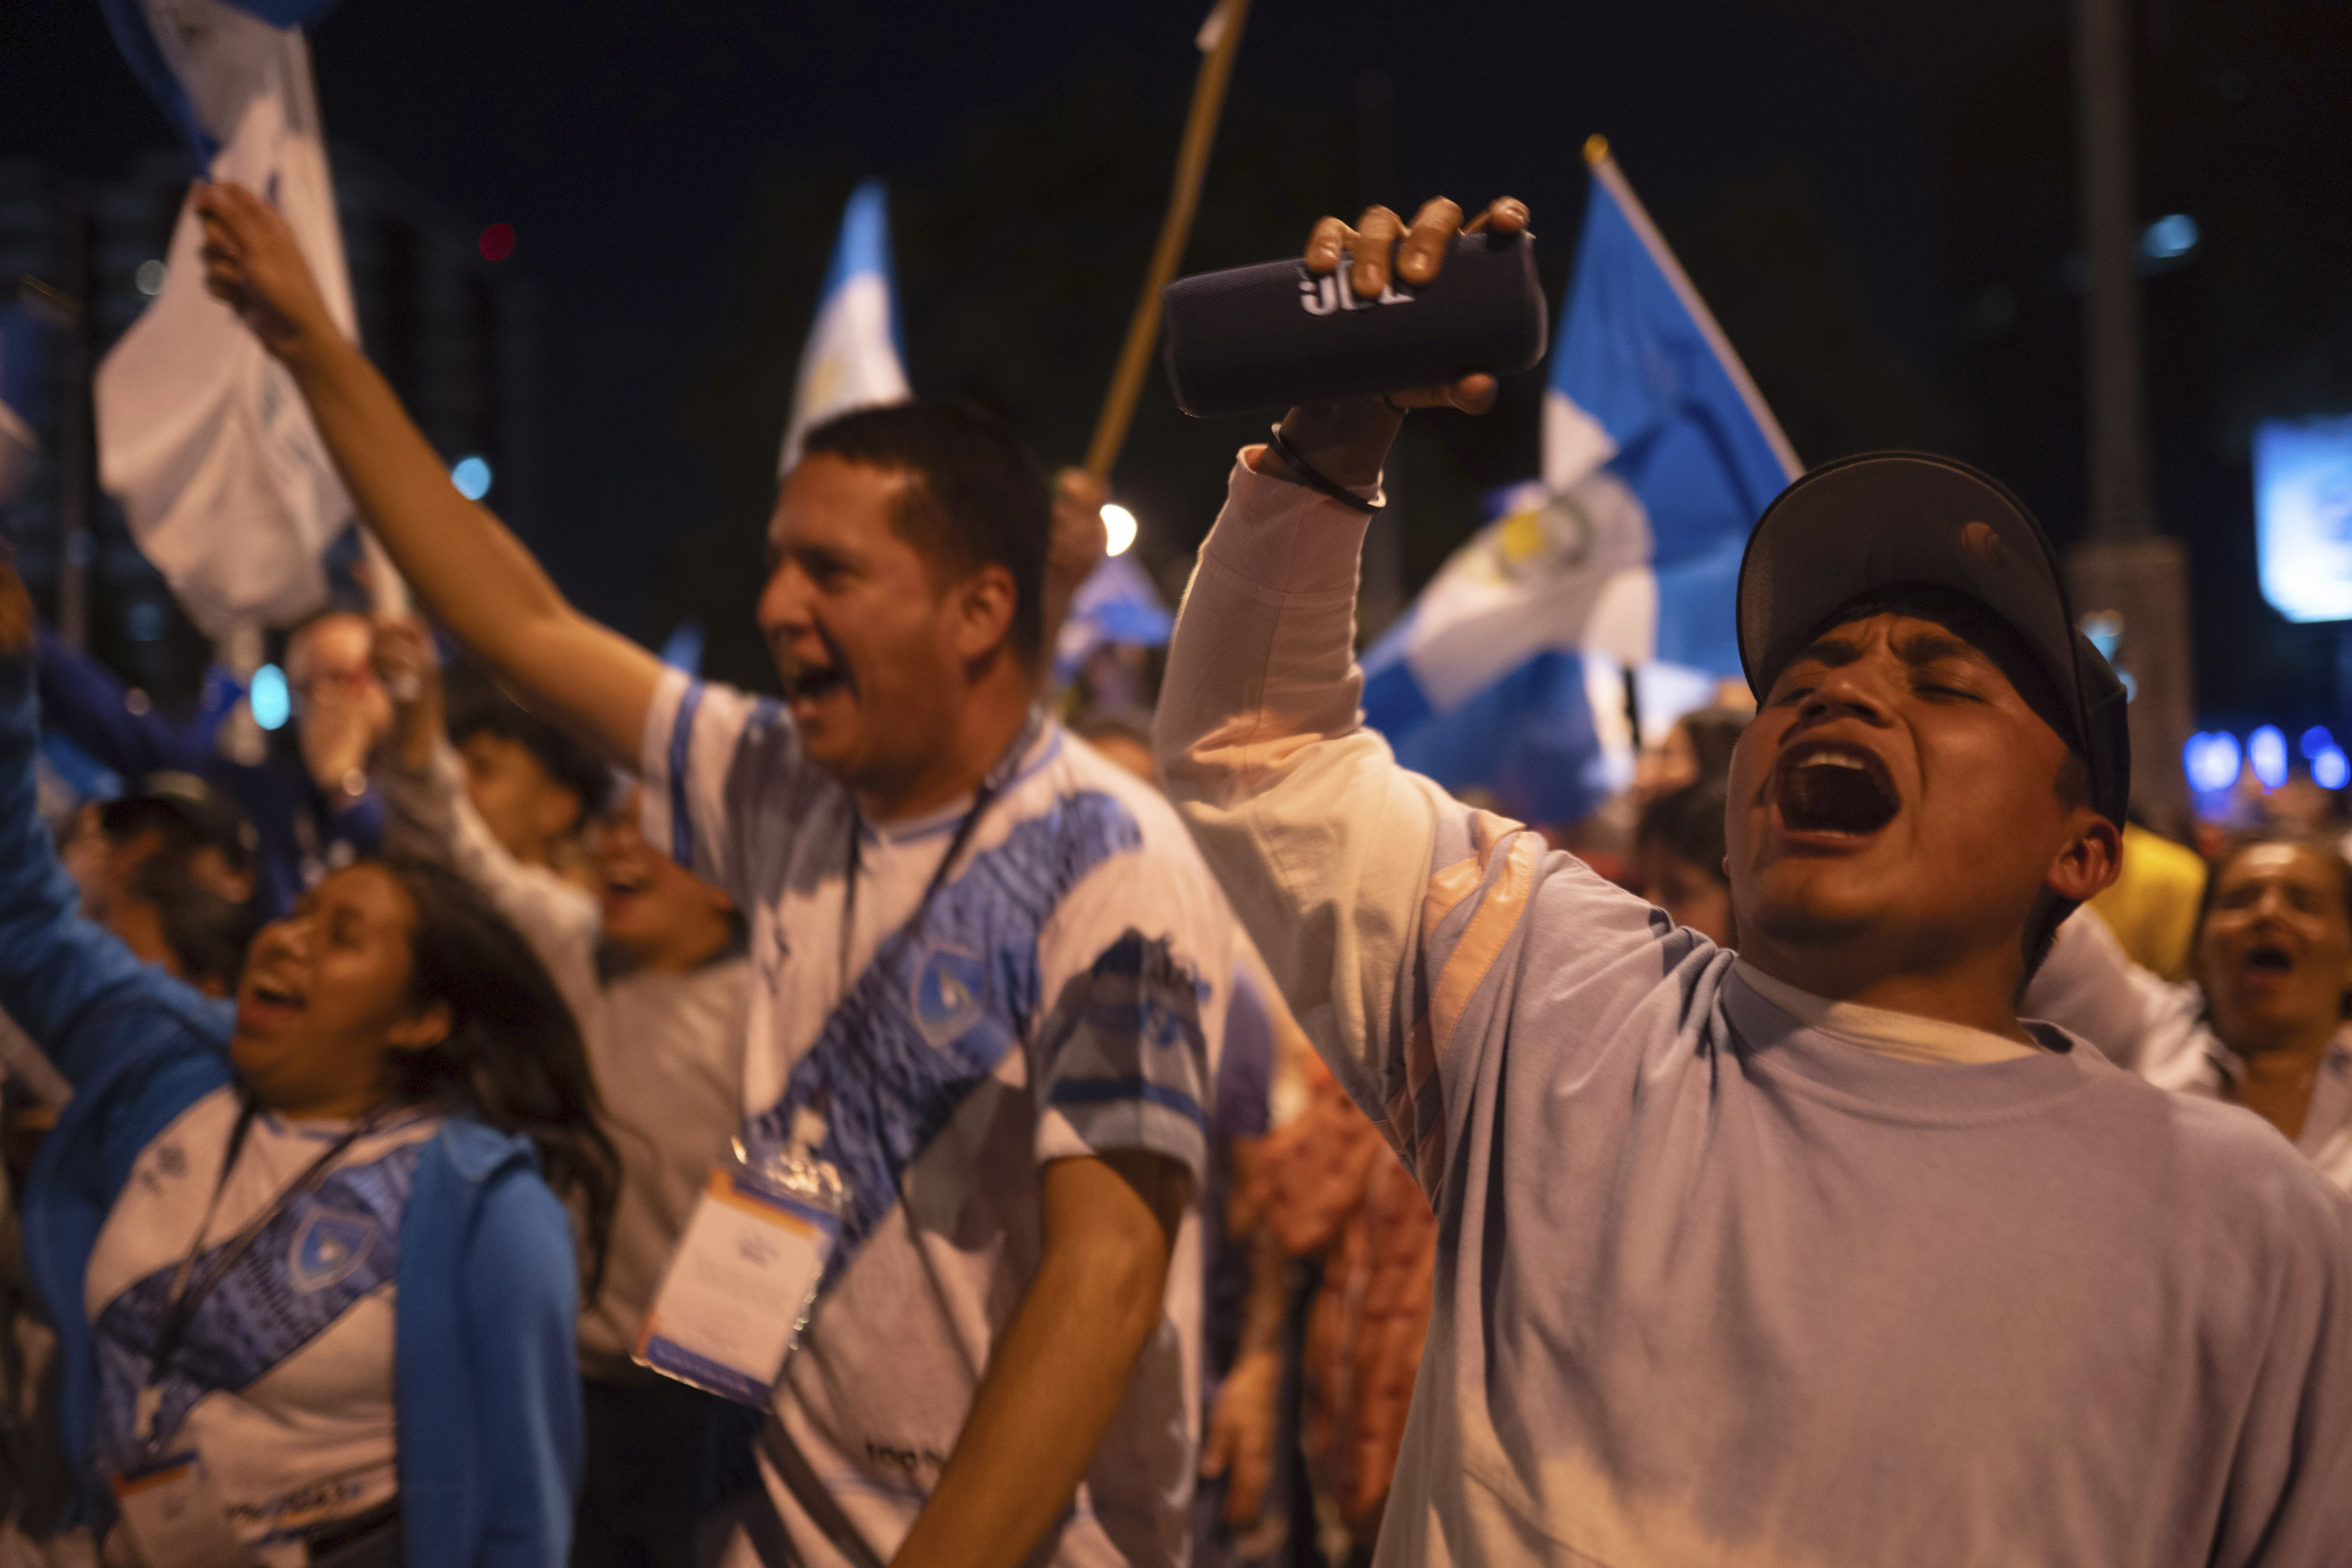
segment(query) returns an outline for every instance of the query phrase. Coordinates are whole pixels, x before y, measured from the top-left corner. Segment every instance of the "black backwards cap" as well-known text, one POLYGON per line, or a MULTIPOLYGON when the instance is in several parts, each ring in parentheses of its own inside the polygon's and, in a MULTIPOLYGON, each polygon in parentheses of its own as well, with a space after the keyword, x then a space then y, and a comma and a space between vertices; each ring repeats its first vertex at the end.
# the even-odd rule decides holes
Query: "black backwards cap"
POLYGON ((2077 626, 2053 544, 2025 505, 2000 481, 1958 460, 1920 453, 1885 452, 1853 457, 1814 468, 1793 482, 1765 510, 1747 545, 1738 584, 1738 637, 1744 672, 1760 703, 1781 670, 1850 604, 1878 591, 1919 584, 1949 590, 1978 603, 2016 632, 2058 697, 2061 736, 2088 765, 2094 809, 2121 826, 2131 792, 2126 695, 2114 670, 2077 626))
POLYGON ((104 805, 100 815, 101 825, 110 834, 131 830, 145 813, 160 813, 174 818, 192 833, 198 843, 219 849, 236 870, 248 868, 258 846, 255 828, 236 804, 198 776, 184 772, 160 771, 144 776, 134 791, 104 805))

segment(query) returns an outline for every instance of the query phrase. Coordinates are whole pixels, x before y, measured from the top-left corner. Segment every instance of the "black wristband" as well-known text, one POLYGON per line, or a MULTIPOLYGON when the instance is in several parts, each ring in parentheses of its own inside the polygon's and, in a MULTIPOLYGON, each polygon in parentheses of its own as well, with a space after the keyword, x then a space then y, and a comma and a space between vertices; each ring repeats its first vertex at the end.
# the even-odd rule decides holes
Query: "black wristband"
POLYGON ((1298 482, 1360 513, 1370 514, 1385 506, 1385 495, 1379 500, 1367 500, 1332 480, 1307 462, 1283 435, 1278 422, 1272 427, 1270 444, 1298 482))

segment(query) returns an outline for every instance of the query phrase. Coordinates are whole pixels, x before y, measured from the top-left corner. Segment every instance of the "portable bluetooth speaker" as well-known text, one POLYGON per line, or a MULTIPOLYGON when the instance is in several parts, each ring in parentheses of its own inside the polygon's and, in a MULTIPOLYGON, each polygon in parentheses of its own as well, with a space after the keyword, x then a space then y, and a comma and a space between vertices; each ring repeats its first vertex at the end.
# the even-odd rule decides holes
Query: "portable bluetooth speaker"
POLYGON ((1529 237, 1475 234, 1453 237, 1444 265, 1434 280, 1416 288, 1396 281, 1377 300, 1360 300, 1346 280, 1347 258, 1337 274, 1318 277, 1295 259, 1188 277, 1171 283, 1163 292, 1166 366, 1176 402, 1187 414, 1205 417, 1445 384, 1473 373, 1512 374, 1534 367, 1545 352, 1549 320, 1529 237))

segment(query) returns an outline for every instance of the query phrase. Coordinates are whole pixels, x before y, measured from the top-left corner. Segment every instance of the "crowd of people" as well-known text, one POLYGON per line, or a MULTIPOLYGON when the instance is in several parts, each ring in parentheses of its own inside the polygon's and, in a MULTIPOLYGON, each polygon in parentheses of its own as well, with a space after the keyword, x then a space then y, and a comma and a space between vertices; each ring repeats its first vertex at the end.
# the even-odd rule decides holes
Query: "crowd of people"
MULTIPOLYGON (((1757 525, 1738 609, 1748 683, 1656 737, 1624 799, 1594 822, 1532 828, 1401 769, 1358 714, 1357 553, 1405 411, 1491 403, 1490 377, 1290 411, 1272 445, 1244 448, 1179 619, 1161 688, 1073 711, 1043 684, 1060 611, 1100 551, 1098 497, 983 414, 927 402, 849 411, 811 430, 777 497, 759 616, 784 694, 772 700, 695 679, 577 612, 490 512, 459 494, 380 375, 334 325, 281 218, 248 191, 203 189, 207 279, 292 377, 368 526, 431 618, 330 608, 289 638, 293 722, 269 739, 163 719, 47 628, 0 564, 0 1063, 9 1203, 0 1238, 0 1563, 388 1565, 2063 1562, 2306 1564, 2352 1558, 2352 897, 2341 823, 2298 793, 2200 854, 2135 817, 2122 687, 2075 627, 2046 538, 2014 496, 1964 464, 1900 453, 1830 464, 1794 482, 1757 525), (820 1281, 772 1384, 652 1369, 715 1167, 790 1153, 841 1194, 820 1281), (42 737, 66 736, 128 783, 106 804, 44 795, 42 737)), ((1304 261, 1367 299, 1437 274, 1460 211, 1318 224, 1304 261)), ((1467 227, 1517 231, 1525 207, 1499 202, 1467 227)))

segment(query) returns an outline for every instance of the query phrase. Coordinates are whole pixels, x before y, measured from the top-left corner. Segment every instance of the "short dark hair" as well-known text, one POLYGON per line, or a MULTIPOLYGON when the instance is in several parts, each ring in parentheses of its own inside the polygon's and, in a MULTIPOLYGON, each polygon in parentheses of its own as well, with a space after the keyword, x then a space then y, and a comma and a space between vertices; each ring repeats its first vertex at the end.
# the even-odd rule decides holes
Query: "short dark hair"
POLYGON ((1727 786, 1722 778, 1704 779, 1672 792, 1650 803, 1642 812, 1636 833, 1637 847, 1654 842, 1683 861, 1699 868, 1718 883, 1727 881, 1723 867, 1727 852, 1727 786))
POLYGON ((457 664, 450 668, 448 731, 451 743, 460 747, 475 734, 487 733, 516 743, 530 752, 557 786, 574 794, 580 803, 579 827, 603 812, 612 779, 609 768, 567 734, 524 710, 486 677, 467 665, 457 664))
POLYGON ((1017 658, 1033 668, 1043 653, 1042 607, 1045 566, 1053 523, 1050 484, 1039 460, 1009 425, 976 408, 955 402, 919 401, 854 410, 813 427, 804 439, 802 458, 826 454, 857 465, 906 474, 911 480, 893 518, 895 530, 935 570, 934 583, 943 583, 989 565, 1003 566, 1013 578, 1017 597, 1009 636, 1017 658))

